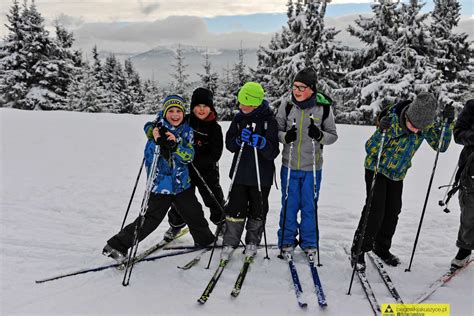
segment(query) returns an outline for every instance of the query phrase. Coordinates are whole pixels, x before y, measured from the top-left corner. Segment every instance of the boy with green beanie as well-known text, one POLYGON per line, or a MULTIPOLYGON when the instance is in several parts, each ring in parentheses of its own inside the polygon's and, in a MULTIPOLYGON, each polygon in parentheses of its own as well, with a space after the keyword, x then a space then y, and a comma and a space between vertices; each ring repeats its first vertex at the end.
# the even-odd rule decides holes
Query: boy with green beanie
POLYGON ((226 148, 234 154, 230 175, 231 179, 235 172, 233 185, 230 192, 225 210, 226 216, 226 228, 223 239, 224 248, 221 254, 221 258, 229 258, 233 251, 238 245, 245 226, 247 231, 245 239, 246 246, 246 255, 254 256, 260 243, 268 210, 268 197, 272 183, 275 169, 274 160, 279 153, 277 124, 272 111, 264 97, 264 91, 261 85, 255 82, 248 82, 243 85, 238 94, 239 111, 235 116, 226 134, 225 142, 226 148), (254 149, 257 149, 257 156, 261 187, 261 193, 258 186, 256 163, 254 149), (238 158, 240 150, 242 151, 240 161, 238 158))

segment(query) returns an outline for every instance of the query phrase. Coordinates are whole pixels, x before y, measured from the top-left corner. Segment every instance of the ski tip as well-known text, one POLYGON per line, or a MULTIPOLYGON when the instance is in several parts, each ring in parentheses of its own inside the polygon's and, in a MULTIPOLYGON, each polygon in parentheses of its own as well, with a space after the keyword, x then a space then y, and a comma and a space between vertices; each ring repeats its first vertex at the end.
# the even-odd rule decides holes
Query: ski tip
POLYGON ((298 303, 301 308, 307 308, 307 305, 309 305, 305 302, 300 302, 298 303))
POLYGON ((202 305, 206 303, 207 299, 206 299, 202 297, 198 299, 197 302, 202 305))
POLYGON ((240 292, 241 291, 232 291, 230 295, 232 296, 230 297, 237 298, 240 292))

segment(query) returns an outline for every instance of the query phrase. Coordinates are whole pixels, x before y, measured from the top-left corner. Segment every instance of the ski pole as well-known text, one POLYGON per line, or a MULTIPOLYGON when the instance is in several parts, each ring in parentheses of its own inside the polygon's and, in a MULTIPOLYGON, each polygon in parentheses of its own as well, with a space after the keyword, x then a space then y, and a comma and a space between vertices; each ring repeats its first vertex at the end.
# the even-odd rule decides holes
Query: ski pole
POLYGON ((129 252, 126 266, 122 283, 123 286, 128 286, 130 279, 134 263, 133 262, 135 257, 137 253, 139 241, 138 234, 142 227, 145 219, 145 215, 148 209, 148 203, 152 188, 157 174, 158 163, 160 156, 160 146, 155 143, 155 149, 152 163, 151 165, 150 174, 147 180, 146 188, 142 202, 139 218, 135 226, 134 233, 133 243, 131 248, 129 252))
MULTIPOLYGON (((314 138, 312 138, 312 145, 313 167, 313 199, 314 203, 315 221, 316 236, 317 248, 317 259, 318 261, 317 266, 323 266, 320 262, 320 256, 319 235, 319 225, 318 221, 317 202, 318 198, 317 187, 316 166, 316 146, 314 138)), ((311 125, 314 125, 314 118, 312 113, 310 117, 311 125)))
MULTIPOLYGON (((280 249, 280 253, 277 258, 284 259, 283 254, 283 247, 284 237, 286 225, 286 218, 287 212, 288 198, 289 186, 291 170, 291 164, 292 154, 294 142, 291 142, 290 145, 288 160, 289 161, 287 171, 287 182, 285 188, 285 198, 283 212, 282 236, 281 241, 280 249)), ((296 126, 296 119, 294 119, 292 126, 292 128, 296 126)))
POLYGON ((439 206, 444 206, 446 207, 442 210, 446 213, 450 213, 450 211, 448 208, 449 201, 451 197, 450 193, 451 189, 449 188, 453 187, 453 183, 454 179, 459 167, 457 163, 456 166, 450 180, 448 185, 446 185, 438 187, 438 189, 442 189, 440 188, 446 187, 446 190, 443 199, 438 201, 439 206))
MULTIPOLYGON (((228 204, 230 200, 230 197, 233 186, 237 172, 240 162, 244 146, 245 146, 245 142, 241 142, 241 143, 240 147, 235 166, 233 174, 231 178, 231 181, 228 192, 228 195, 224 205, 224 209, 228 204)), ((206 268, 208 270, 210 266, 217 241, 217 236, 216 236, 209 260, 208 264, 206 268)), ((217 230, 216 233, 218 233, 217 230)), ((225 210, 224 213, 225 215, 225 210)))
POLYGON ((437 150, 433 167, 425 199, 424 204, 421 215, 415 239, 411 256, 410 261, 408 268, 405 269, 405 272, 410 272, 418 240, 421 229, 422 224, 424 217, 428 200, 436 168, 441 147, 443 143, 443 138, 447 123, 447 121, 443 119, 443 128, 442 128, 440 137, 437 150))
POLYGON ((356 270, 357 262, 359 258, 362 247, 363 242, 366 228, 367 225, 373 197, 376 180, 377 175, 382 154, 384 144, 386 136, 386 130, 383 130, 382 134, 375 168, 372 180, 368 198, 364 212, 359 241, 356 248, 356 256, 355 260, 353 264, 353 269, 352 273, 349 287, 347 295, 350 295, 352 285, 356 270))
POLYGON ((129 201, 125 215, 120 230, 122 230, 126 221, 131 205, 132 201, 133 201, 134 195, 136 191, 137 185, 142 172, 143 167, 145 160, 145 158, 143 158, 135 183, 131 196, 129 201))
MULTIPOLYGON (((267 255, 263 258, 269 260, 267 242, 265 224, 266 226, 266 214, 264 217, 264 209, 263 196, 261 184, 260 173, 257 148, 255 146, 254 148, 254 152, 256 171, 257 178, 257 182, 259 194, 261 211, 261 215, 263 219, 263 231, 265 247, 266 254, 267 255)), ((252 123, 252 133, 255 129, 256 123, 252 123)))

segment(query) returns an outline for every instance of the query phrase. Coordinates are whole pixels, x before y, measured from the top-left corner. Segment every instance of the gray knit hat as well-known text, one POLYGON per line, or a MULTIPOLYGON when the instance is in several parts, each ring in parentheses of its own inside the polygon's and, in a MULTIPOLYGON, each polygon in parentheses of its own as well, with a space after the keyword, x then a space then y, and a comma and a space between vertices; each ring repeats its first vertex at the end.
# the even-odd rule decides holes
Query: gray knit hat
POLYGON ((433 94, 426 92, 420 92, 416 97, 412 103, 411 103, 406 111, 406 115, 409 120, 413 125, 415 127, 421 130, 432 124, 436 113, 437 106, 437 102, 433 94))

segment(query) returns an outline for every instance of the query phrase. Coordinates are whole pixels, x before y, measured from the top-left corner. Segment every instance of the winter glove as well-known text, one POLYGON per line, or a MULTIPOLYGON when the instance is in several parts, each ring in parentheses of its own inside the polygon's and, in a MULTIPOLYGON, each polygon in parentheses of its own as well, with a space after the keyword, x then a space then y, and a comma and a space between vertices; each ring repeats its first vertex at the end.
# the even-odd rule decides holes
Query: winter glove
POLYGON ((378 126, 380 130, 385 131, 389 129, 391 125, 391 119, 388 115, 383 117, 382 117, 379 122, 379 126, 378 126))
POLYGON ((200 147, 208 143, 207 139, 205 134, 194 131, 194 145, 200 147))
POLYGON ((244 128, 241 133, 241 135, 240 137, 242 142, 243 142, 247 143, 251 145, 252 131, 250 129, 246 128, 244 128))
POLYGON ((159 128, 159 132, 160 136, 157 140, 158 145, 160 145, 162 149, 164 148, 169 150, 173 152, 174 151, 175 151, 177 147, 177 143, 173 140, 168 140, 167 137, 169 137, 165 134, 170 131, 165 127, 163 126, 159 128))
POLYGON ((296 132, 297 130, 295 125, 294 125, 285 133, 284 140, 285 138, 285 143, 289 144, 295 141, 297 137, 297 133, 296 132))
POLYGON ((256 148, 260 150, 261 150, 265 147, 266 143, 266 138, 262 136, 257 134, 253 134, 252 137, 251 142, 251 146, 256 148))
POLYGON ((313 139, 319 142, 322 138, 323 137, 323 133, 321 131, 314 123, 313 119, 311 117, 311 123, 308 128, 308 136, 313 139))
POLYGON ((450 104, 447 104, 442 112, 442 117, 448 124, 452 122, 453 122, 455 114, 455 109, 451 102, 450 104))

